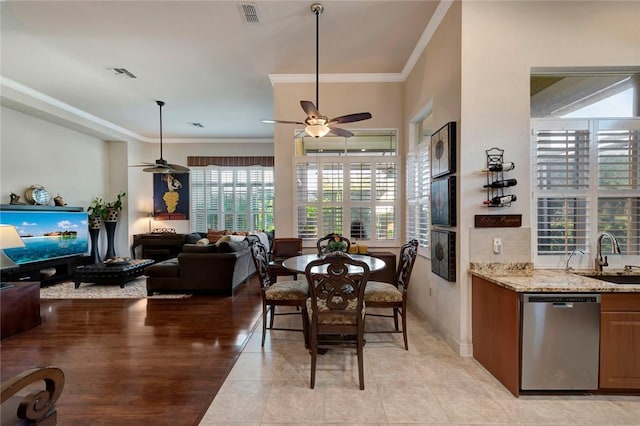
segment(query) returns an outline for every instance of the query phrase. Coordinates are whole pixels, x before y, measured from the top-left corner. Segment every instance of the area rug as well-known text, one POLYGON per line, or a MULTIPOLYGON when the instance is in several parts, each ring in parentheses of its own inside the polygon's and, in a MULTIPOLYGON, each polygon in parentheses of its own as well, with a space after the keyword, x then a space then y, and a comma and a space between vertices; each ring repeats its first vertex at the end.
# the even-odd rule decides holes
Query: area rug
POLYGON ((143 276, 134 280, 127 282, 123 289, 118 285, 104 285, 89 283, 81 283, 79 288, 75 289, 74 282, 68 281, 53 285, 41 288, 40 293, 41 299, 89 299, 100 298, 123 299, 137 299, 148 298, 152 299, 183 298, 190 297, 192 294, 156 294, 152 296, 147 296, 146 283, 146 277, 143 276))

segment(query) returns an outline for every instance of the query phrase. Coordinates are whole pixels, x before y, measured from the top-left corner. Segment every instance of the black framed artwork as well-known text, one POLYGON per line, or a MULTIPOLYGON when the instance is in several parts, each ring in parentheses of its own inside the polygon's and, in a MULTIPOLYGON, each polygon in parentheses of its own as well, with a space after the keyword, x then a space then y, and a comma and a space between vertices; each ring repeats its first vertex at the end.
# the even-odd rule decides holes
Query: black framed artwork
POLYGON ((456 176, 449 176, 447 177, 433 180, 431 184, 431 222, 433 225, 456 226, 456 176))
POLYGON ((431 177, 434 178, 456 172, 456 122, 449 122, 431 135, 431 177))
POLYGON ((456 234, 454 231, 440 230, 431 230, 431 258, 432 272, 451 282, 456 282, 456 277, 455 260, 456 256, 455 243, 456 234))

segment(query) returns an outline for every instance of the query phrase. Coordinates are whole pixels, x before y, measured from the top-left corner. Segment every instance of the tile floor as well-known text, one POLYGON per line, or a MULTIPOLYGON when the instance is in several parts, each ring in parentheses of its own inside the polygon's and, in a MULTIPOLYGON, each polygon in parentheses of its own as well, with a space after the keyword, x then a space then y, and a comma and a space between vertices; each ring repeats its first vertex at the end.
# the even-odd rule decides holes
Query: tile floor
MULTIPOLYGON (((411 424, 436 425, 506 424, 555 425, 640 425, 640 396, 608 396, 578 395, 556 396, 523 396, 516 398, 472 358, 460 357, 431 329, 428 323, 409 315, 409 352, 403 349, 401 334, 367 334, 365 350, 365 391, 359 391, 358 384, 357 357, 354 348, 332 348, 326 355, 319 355, 315 390, 309 389, 310 356, 304 348, 302 334, 282 331, 268 331, 264 349, 260 347, 261 329, 260 323, 200 424, 204 426, 215 425, 388 425, 411 424)), ((367 330, 386 326, 390 320, 368 317, 367 330)), ((299 316, 276 317, 279 325, 298 326, 299 316)))

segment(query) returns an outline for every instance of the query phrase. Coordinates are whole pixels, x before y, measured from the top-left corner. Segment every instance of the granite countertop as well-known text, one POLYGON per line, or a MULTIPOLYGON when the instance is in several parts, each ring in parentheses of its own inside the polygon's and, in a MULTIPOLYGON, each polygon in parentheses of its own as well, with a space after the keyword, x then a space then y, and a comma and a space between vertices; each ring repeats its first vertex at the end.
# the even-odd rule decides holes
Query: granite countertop
POLYGON ((614 269, 606 270, 600 273, 590 270, 566 270, 534 269, 530 263, 506 264, 488 263, 490 264, 471 263, 469 271, 474 275, 511 290, 519 292, 640 292, 640 271, 634 270, 630 272, 614 269), (588 275, 597 275, 617 277, 622 276, 638 276, 638 282, 633 284, 619 284, 585 276, 588 275))

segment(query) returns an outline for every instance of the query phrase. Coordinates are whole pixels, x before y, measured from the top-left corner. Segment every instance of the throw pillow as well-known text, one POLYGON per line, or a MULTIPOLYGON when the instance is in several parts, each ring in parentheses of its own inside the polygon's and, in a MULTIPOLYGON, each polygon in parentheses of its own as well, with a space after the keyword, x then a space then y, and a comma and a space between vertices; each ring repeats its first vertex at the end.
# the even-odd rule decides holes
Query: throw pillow
POLYGON ((193 244, 198 243, 196 242, 202 238, 202 237, 199 233, 195 232, 193 233, 187 234, 185 237, 185 243, 189 244, 193 244))
POLYGON ((223 236, 227 234, 227 230, 215 230, 209 229, 207 233, 207 238, 211 241, 217 241, 223 236))
POLYGON ((204 246, 209 245, 210 241, 206 238, 201 238, 203 239, 199 239, 196 243, 196 245, 204 246))
POLYGON ((238 242, 243 241, 246 237, 247 236, 241 235, 230 235, 230 241, 238 242))
POLYGON ((229 235, 223 235, 225 236, 221 236, 216 242, 215 245, 221 246, 219 245, 224 242, 228 242, 231 241, 231 236, 229 235))

